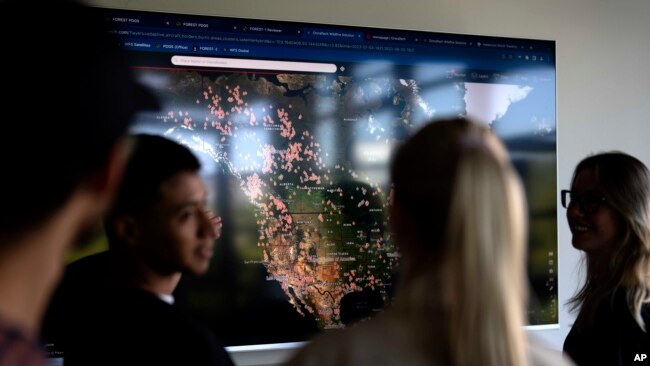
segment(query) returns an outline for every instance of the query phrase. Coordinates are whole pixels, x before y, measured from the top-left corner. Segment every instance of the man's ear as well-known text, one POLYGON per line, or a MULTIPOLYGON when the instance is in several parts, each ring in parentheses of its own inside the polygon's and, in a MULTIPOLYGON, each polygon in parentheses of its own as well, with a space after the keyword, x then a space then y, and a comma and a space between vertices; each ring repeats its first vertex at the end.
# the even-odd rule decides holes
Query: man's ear
POLYGON ((138 227, 136 221, 133 217, 127 215, 123 215, 113 220, 112 224, 116 235, 119 239, 119 241, 125 244, 130 247, 134 246, 138 240, 139 232, 138 227))

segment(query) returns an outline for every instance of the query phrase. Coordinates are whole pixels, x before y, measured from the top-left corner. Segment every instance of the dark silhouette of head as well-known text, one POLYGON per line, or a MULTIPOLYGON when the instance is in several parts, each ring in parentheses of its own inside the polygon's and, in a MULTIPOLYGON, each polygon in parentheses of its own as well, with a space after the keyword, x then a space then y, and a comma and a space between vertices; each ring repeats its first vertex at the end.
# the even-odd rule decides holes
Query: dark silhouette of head
POLYGON ((134 114, 140 110, 157 108, 155 97, 134 81, 124 55, 118 51, 116 40, 109 36, 102 21, 91 9, 69 1, 1 1, 0 6, 0 36, 6 52, 0 60, 5 90, 0 101, 4 117, 2 132, 4 140, 0 145, 0 161, 4 177, 0 183, 3 207, 0 217, 0 246, 4 246, 49 217, 81 186, 106 163, 116 142, 124 135, 134 114))

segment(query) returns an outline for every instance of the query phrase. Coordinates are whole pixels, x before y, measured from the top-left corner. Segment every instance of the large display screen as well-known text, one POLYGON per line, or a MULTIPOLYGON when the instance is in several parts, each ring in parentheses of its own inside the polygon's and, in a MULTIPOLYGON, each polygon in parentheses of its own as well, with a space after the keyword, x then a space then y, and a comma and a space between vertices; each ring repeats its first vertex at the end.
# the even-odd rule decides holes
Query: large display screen
POLYGON ((217 241, 210 271, 202 278, 185 277, 176 292, 177 301, 210 326, 229 347, 303 341, 318 332, 341 327, 380 311, 400 294, 392 291, 399 275, 399 251, 390 233, 387 211, 390 188, 389 167, 392 152, 404 139, 433 118, 468 116, 489 125, 505 142, 524 183, 529 205, 530 222, 528 267, 531 289, 529 319, 531 326, 548 327, 558 324, 556 189, 556 100, 555 43, 550 41, 248 19, 240 19, 106 9, 96 10, 119 38, 119 45, 131 55, 139 80, 153 88, 164 108, 158 113, 140 115, 132 132, 159 133, 187 145, 199 156, 213 209, 224 219, 223 236, 217 241))

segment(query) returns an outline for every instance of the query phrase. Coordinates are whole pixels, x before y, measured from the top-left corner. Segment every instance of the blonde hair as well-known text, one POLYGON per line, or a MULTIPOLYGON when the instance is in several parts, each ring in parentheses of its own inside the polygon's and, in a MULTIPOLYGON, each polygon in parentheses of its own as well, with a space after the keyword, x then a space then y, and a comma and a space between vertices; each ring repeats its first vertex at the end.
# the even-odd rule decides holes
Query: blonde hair
MULTIPOLYGON (((403 252, 407 267, 403 284, 407 291, 416 290, 408 301, 415 302, 417 294, 425 298, 419 300, 434 302, 428 307, 444 314, 440 317, 445 323, 442 336, 448 343, 446 359, 452 365, 470 365, 481 359, 481 365, 527 365, 526 337, 523 331, 526 288, 524 268, 526 220, 525 203, 520 182, 499 139, 485 127, 464 119, 435 122, 427 126, 403 147, 397 155, 395 164, 404 164, 403 168, 394 168, 395 201, 406 209, 405 214, 415 222, 414 238, 416 246, 431 254, 427 259, 418 253, 417 258, 410 258, 408 252, 403 252), (413 163, 419 164, 419 179, 409 172, 413 163), (428 184, 431 189, 417 191, 428 184), (426 212, 420 207, 426 207, 430 212, 426 212), (441 232, 432 232, 432 228, 441 232)), ((419 323, 421 327, 436 327, 436 324, 419 323)), ((424 312, 426 306, 420 305, 424 312)))
POLYGON ((605 299, 613 300, 613 294, 620 289, 625 291, 626 302, 631 314, 639 326, 646 332, 646 325, 641 316, 642 305, 650 300, 650 173, 645 165, 637 159, 627 154, 615 151, 592 155, 582 160, 576 167, 572 181, 584 170, 593 170, 597 183, 606 199, 608 205, 613 208, 624 223, 624 234, 619 246, 614 249, 610 256, 607 265, 606 277, 596 278, 594 259, 586 255, 587 273, 585 283, 575 296, 568 301, 574 311, 580 308, 580 313, 575 323, 579 328, 592 325, 598 305, 605 299))

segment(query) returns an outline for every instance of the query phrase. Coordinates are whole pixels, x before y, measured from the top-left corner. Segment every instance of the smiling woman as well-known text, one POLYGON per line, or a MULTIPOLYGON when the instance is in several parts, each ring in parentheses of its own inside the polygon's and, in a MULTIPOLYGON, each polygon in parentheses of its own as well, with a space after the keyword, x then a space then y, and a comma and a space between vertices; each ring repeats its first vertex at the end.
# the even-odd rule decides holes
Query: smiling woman
POLYGON ((562 204, 567 210, 567 219, 572 235, 572 243, 575 248, 584 252, 587 270, 585 283, 580 290, 571 300, 574 309, 580 310, 575 323, 564 344, 564 350, 580 365, 606 364, 611 365, 627 365, 633 362, 636 355, 650 353, 650 339, 647 332, 650 319, 650 279, 650 174, 646 166, 636 158, 620 152, 610 152, 587 157, 576 166, 570 192, 563 189, 561 197, 562 204))

